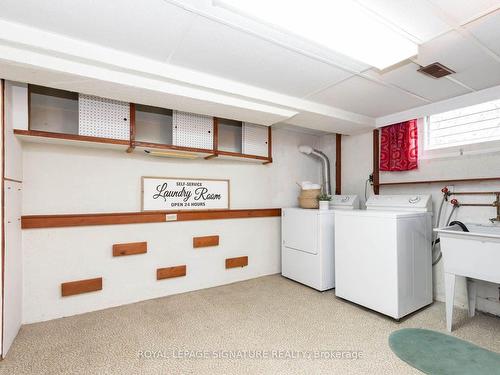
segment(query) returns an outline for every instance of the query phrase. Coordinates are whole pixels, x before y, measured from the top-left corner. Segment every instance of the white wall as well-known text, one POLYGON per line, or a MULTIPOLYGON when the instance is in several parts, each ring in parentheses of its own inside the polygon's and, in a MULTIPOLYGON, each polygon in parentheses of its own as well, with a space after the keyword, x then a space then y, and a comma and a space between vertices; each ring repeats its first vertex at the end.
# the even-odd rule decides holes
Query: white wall
POLYGON ((139 152, 132 154, 111 150, 99 150, 87 148, 26 143, 23 146, 25 194, 23 198, 23 214, 47 214, 140 211, 141 189, 141 176, 160 176, 214 178, 229 178, 231 182, 231 208, 255 208, 292 206, 297 204, 298 187, 294 182, 304 180, 319 181, 320 165, 316 160, 298 152, 297 147, 301 144, 310 144, 317 147, 319 137, 297 132, 279 130, 273 132, 273 163, 268 165, 257 163, 211 159, 211 160, 187 160, 152 157, 139 152))
MULTIPOLYGON (((24 301, 23 322, 28 323, 86 312, 113 306, 280 272, 280 218, 256 218, 248 219, 100 226, 73 228, 34 229, 23 231, 24 261, 24 301), (59 285, 63 282, 103 276, 103 291, 62 298, 59 285), (148 254, 112 258, 111 245, 124 242, 148 241, 148 254), (154 278, 156 268, 172 266, 186 263, 188 271, 187 277, 158 281, 154 278), (192 249, 192 236, 220 235, 220 247, 197 250, 192 249), (228 270, 224 269, 224 258, 249 255, 249 267, 228 270)), ((127 154, 122 151, 104 150, 42 144, 23 143, 24 181, 23 214, 42 214, 140 211, 140 176, 162 176, 216 178, 229 178, 231 182, 231 208, 258 208, 296 206, 299 187, 294 182, 304 180, 319 181, 320 166, 317 161, 298 152, 297 148, 301 143, 319 147, 320 137, 297 132, 278 130, 273 132, 273 163, 269 165, 217 160, 184 160, 149 157, 143 153, 127 154)))
POLYGON ((218 220, 101 226, 29 230, 24 230, 24 302, 23 323, 29 323, 57 318, 134 302, 228 283, 280 272, 280 217, 230 220, 218 220), (69 297, 61 297, 60 283, 96 277, 103 277, 103 290, 69 297), (148 252, 144 254, 118 257, 112 257, 112 245, 116 243, 139 242, 148 241, 148 252), (187 276, 156 281, 156 268, 187 265, 187 276), (208 235, 220 235, 220 246, 194 249, 191 238, 208 235), (250 264, 243 268, 225 269, 225 258, 247 256, 250 264))
MULTIPOLYGON (((500 153, 472 155, 453 158, 419 160, 419 170, 404 172, 381 172, 381 182, 398 181, 408 181, 432 179, 463 178, 469 178, 481 176, 500 176, 500 153)), ((363 196, 365 180, 372 171, 372 132, 353 136, 344 136, 342 146, 342 186, 343 192, 348 193, 352 192, 363 196)), ((380 194, 409 194, 416 193, 432 195, 435 216, 442 197, 441 189, 445 184, 422 184, 380 187, 380 194)), ((500 305, 498 301, 498 284, 480 283, 478 294, 478 309, 500 315, 500 305)), ((452 218, 466 222, 488 222, 488 219, 495 216, 494 208, 480 207, 461 207, 452 218)), ((465 183, 456 183, 454 187, 455 191, 500 191, 500 182, 465 183)), ((444 278, 442 266, 442 261, 434 269, 434 298, 444 302, 444 278)), ((463 280, 457 286, 455 303, 463 308, 466 304, 466 297, 465 284, 463 280)), ((464 202, 473 202, 480 201, 490 203, 494 200, 494 196, 476 197, 457 197, 464 202)), ((448 203, 444 217, 449 215, 451 207, 448 203)), ((371 186, 368 190, 369 194, 373 193, 371 186)), ((419 138, 424 137, 421 132, 419 138)))
MULTIPOLYGON (((365 183, 372 171, 372 151, 373 153, 372 142, 373 138, 371 132, 358 135, 346 136, 342 136, 341 152, 342 160, 341 171, 342 193, 347 194, 357 194, 360 199, 362 208, 364 207, 365 199, 365 183)), ((371 186, 368 185, 367 192, 368 197, 372 193, 371 186)))

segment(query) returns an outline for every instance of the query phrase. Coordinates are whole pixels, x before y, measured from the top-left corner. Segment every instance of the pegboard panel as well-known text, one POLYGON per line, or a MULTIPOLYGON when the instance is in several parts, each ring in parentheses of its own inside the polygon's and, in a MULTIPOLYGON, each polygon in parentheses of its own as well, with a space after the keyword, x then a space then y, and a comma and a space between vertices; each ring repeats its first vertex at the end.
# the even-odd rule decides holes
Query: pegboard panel
POLYGON ((268 156, 268 127, 244 122, 242 126, 242 153, 244 154, 262 156, 268 156))
POLYGON ((126 140, 130 139, 130 104, 118 101, 84 94, 79 94, 79 135, 91 136, 115 139, 126 140))
POLYGON ((208 149, 213 149, 213 118, 209 116, 177 111, 173 111, 173 143, 178 146, 208 149))

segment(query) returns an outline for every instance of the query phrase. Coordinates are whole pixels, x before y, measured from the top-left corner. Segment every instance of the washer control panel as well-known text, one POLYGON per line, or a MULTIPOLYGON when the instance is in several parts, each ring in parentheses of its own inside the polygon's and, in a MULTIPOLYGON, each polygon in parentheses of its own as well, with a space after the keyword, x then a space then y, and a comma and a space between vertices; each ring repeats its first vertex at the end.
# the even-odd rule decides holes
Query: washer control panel
POLYGON ((432 211, 432 200, 430 195, 373 195, 367 200, 366 205, 367 209, 385 210, 400 211, 398 210, 407 211, 432 211))

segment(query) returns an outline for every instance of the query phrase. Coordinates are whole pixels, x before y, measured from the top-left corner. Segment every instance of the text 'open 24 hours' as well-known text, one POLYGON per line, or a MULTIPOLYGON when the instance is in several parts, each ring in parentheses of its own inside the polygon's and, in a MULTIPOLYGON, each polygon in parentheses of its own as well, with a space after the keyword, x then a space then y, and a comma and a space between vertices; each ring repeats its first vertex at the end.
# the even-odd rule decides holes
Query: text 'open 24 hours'
POLYGON ((229 180, 194 179, 178 178, 143 177, 142 182, 142 195, 143 211, 180 210, 199 210, 222 209, 229 209, 229 180))

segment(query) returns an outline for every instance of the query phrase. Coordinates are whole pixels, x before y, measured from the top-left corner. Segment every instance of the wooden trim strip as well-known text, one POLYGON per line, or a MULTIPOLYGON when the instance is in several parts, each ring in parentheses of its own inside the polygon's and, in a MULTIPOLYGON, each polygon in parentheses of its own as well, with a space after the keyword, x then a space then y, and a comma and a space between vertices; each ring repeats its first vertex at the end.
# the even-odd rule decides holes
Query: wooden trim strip
POLYGON ((175 266, 163 268, 158 268, 157 271, 157 280, 186 276, 186 265, 178 265, 180 266, 175 266))
POLYGON ((150 142, 136 141, 135 144, 136 147, 150 148, 168 150, 182 151, 196 153, 201 153, 212 154, 214 150, 208 149, 194 148, 188 147, 171 145, 154 143, 150 142))
POLYGON ((247 154, 235 153, 237 152, 221 151, 220 150, 216 153, 219 155, 229 156, 245 158, 250 159, 254 159, 258 160, 269 161, 268 157, 266 156, 251 155, 247 154))
POLYGON ((29 94, 33 93, 42 95, 73 100, 78 100, 78 93, 66 90, 59 89, 42 86, 32 84, 28 84, 28 90, 29 94))
POLYGON ((8 181, 17 183, 21 183, 22 185, 23 181, 19 180, 6 177, 3 178, 4 181, 8 181))
POLYGON ((177 220, 168 219, 169 222, 174 221, 211 220, 270 217, 277 217, 281 216, 281 209, 277 208, 267 208, 263 209, 248 209, 226 210, 202 211, 169 211, 147 212, 109 213, 83 214, 53 215, 23 215, 21 225, 22 229, 48 228, 67 227, 101 225, 112 225, 129 224, 166 222, 166 215, 177 215, 177 220))
POLYGON ((379 131, 380 130, 376 129, 373 132, 373 188, 374 194, 378 195, 379 193, 380 179, 379 181, 380 176, 379 169, 379 131))
POLYGON ((61 227, 83 226, 100 225, 126 224, 143 223, 155 223, 165 221, 165 214, 161 213, 147 213, 137 212, 135 213, 121 213, 99 214, 67 215, 46 215, 24 216, 22 218, 21 225, 22 229, 61 227))
POLYGON ((61 285, 61 296, 64 297, 79 294, 102 290, 102 277, 97 278, 81 280, 63 283, 61 285))
POLYGON ((133 243, 130 243, 114 244, 112 248, 114 257, 121 256, 125 256, 138 254, 147 253, 147 242, 137 242, 133 243))
POLYGON ((129 153, 133 152, 135 148, 136 128, 136 107, 134 103, 130 103, 129 105, 130 113, 130 131, 129 142, 129 146, 126 152, 129 153))
POLYGON ((59 133, 50 132, 35 130, 28 130, 14 129, 14 134, 18 135, 38 137, 43 137, 55 139, 59 139, 79 141, 120 145, 129 146, 129 140, 123 140, 106 138, 80 135, 59 133))
POLYGON ((273 158, 272 157, 272 130, 270 125, 268 128, 268 161, 263 164, 267 164, 272 163, 273 158))
POLYGON ((404 185, 417 184, 440 183, 448 184, 449 183, 466 182, 464 183, 471 182, 496 181, 500 181, 500 177, 486 177, 484 178, 476 178, 454 179, 431 180, 408 181, 398 182, 383 182, 379 183, 379 186, 404 185))
POLYGON ((341 192, 341 149, 342 135, 340 134, 336 134, 336 150, 335 171, 335 194, 340 196, 341 192))
POLYGON ((180 221, 208 220, 227 219, 255 218, 260 217, 270 217, 281 216, 281 209, 272 208, 268 209, 257 209, 235 210, 225 210, 203 211, 181 212, 177 214, 177 220, 180 221))
MULTIPOLYGON (((1 205, 0 209, 1 223, 0 225, 1 229, 1 299, 1 308, 0 327, 2 334, 0 340, 1 345, 0 352, 0 358, 4 358, 4 336, 3 332, 5 332, 4 322, 5 308, 5 258, 5 185, 2 180, 1 194, 1 205)), ((0 152, 1 156, 1 175, 3 181, 5 178, 5 136, 6 132, 5 130, 6 126, 5 121, 6 121, 5 110, 5 96, 6 92, 5 87, 5 79, 0 79, 1 93, 1 116, 0 120, 1 140, 1 148, 0 152)))
POLYGON ((209 247, 214 246, 218 246, 219 244, 219 236, 217 235, 213 235, 213 236, 193 237, 193 248, 209 247))
POLYGON ((239 267, 244 267, 248 265, 248 256, 241 256, 243 257, 227 258, 225 261, 225 265, 226 269, 234 268, 239 267))
POLYGON ((218 123, 218 119, 217 117, 213 117, 213 151, 215 156, 217 156, 218 148, 218 132, 219 128, 218 123))

